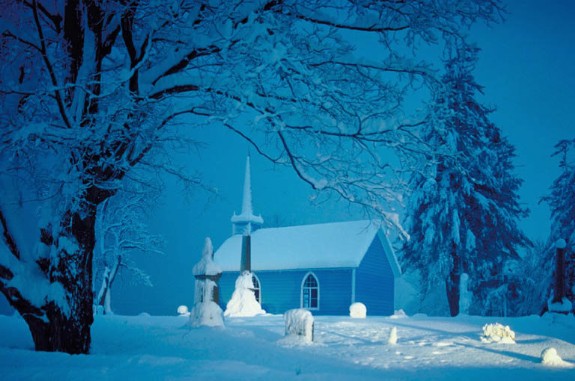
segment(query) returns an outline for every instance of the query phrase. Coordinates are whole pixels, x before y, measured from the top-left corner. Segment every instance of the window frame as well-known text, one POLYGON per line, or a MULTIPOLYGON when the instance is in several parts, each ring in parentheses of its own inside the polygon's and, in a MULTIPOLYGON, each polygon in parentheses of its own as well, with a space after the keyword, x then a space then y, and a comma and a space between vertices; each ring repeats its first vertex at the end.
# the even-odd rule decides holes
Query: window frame
POLYGON ((309 272, 304 275, 300 288, 300 307, 309 310, 314 310, 316 311, 320 309, 320 283, 318 278, 316 274, 312 272, 309 272), (304 306, 304 293, 305 289, 310 290, 309 301, 309 306, 304 306), (315 287, 311 286, 306 286, 306 282, 311 276, 315 281, 316 285, 315 287), (312 290, 317 290, 316 302, 316 306, 314 307, 312 302, 314 298, 313 299, 312 290))
POLYGON ((252 273, 252 282, 254 286, 252 290, 256 299, 261 306, 262 303, 262 290, 260 278, 254 273, 252 273), (254 282, 257 282, 257 286, 256 288, 256 283, 254 282), (257 294, 256 292, 257 289, 257 294))

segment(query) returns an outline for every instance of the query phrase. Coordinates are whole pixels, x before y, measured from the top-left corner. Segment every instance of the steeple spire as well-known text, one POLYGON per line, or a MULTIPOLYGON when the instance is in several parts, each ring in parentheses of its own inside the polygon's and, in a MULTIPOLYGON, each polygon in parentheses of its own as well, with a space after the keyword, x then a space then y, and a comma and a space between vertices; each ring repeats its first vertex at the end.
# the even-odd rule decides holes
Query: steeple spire
POLYGON ((251 178, 250 159, 250 155, 248 154, 246 161, 244 182, 243 193, 242 209, 241 214, 244 215, 253 215, 252 197, 251 188, 251 178))
POLYGON ((243 190, 242 208, 240 216, 234 213, 231 219, 233 226, 233 234, 241 234, 248 235, 259 228, 263 223, 263 217, 254 215, 253 211, 251 187, 251 179, 250 158, 249 153, 246 160, 244 183, 243 190))

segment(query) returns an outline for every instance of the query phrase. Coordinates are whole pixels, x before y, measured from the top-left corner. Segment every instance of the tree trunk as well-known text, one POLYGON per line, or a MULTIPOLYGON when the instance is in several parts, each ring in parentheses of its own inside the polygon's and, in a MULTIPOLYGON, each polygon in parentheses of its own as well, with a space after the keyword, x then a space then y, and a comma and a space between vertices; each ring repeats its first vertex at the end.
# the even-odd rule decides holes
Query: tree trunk
POLYGON ((111 307, 111 290, 115 279, 122 263, 122 258, 121 254, 116 256, 116 261, 111 271, 108 266, 105 269, 100 290, 98 294, 97 301, 97 306, 100 307, 103 314, 113 314, 111 307))
POLYGON ((91 340, 90 328, 93 321, 92 261, 95 238, 95 207, 91 206, 86 208, 81 212, 67 212, 62 221, 59 236, 52 244, 57 249, 57 256, 50 261, 46 272, 52 286, 57 290, 60 285, 63 291, 59 299, 53 300, 42 306, 43 316, 31 315, 19 310, 21 314, 27 322, 35 344, 35 349, 39 351, 55 351, 73 354, 87 354, 90 348, 91 340))
POLYGON ((48 322, 31 315, 24 315, 24 318, 28 324, 34 343, 36 351, 61 352, 72 354, 85 354, 89 353, 91 338, 90 327, 93 321, 91 297, 80 302, 82 306, 83 311, 78 311, 80 314, 70 316, 52 303, 48 307, 48 322))
POLYGON ((457 254, 457 250, 455 246, 452 249, 451 257, 452 255, 453 266, 449 275, 448 279, 446 279, 446 289, 447 297, 450 313, 452 317, 459 315, 460 295, 460 289, 461 271, 460 260, 457 254))

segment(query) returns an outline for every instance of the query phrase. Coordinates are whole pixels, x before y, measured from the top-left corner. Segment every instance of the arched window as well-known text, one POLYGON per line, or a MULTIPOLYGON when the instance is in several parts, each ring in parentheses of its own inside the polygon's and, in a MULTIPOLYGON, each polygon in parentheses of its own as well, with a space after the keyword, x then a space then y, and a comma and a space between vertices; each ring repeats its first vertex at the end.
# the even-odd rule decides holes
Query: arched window
POLYGON ((255 274, 252 274, 253 289, 255 296, 256 300, 261 304, 261 291, 260 282, 258 278, 255 274))
POLYGON ((301 294, 301 307, 304 308, 315 310, 319 309, 319 283, 316 277, 313 273, 307 273, 302 283, 301 294))

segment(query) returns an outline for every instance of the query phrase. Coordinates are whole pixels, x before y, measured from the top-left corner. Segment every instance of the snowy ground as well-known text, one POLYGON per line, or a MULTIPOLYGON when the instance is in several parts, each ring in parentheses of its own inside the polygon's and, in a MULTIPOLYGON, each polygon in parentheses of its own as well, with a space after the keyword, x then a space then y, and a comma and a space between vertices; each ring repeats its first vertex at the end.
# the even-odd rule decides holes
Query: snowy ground
POLYGON ((90 356, 74 356, 58 353, 33 353, 30 336, 21 318, 0 316, 0 379, 5 380, 148 380, 346 380, 489 380, 510 377, 520 380, 575 380, 575 367, 551 367, 541 364, 540 354, 546 347, 554 347, 563 360, 575 365, 575 318, 563 316, 502 319, 472 317, 453 318, 403 317, 393 318, 369 317, 365 320, 345 317, 316 317, 314 343, 307 345, 284 339, 283 316, 267 316, 227 319, 225 328, 187 328, 185 317, 153 317, 145 315, 135 317, 117 316, 97 317, 93 329, 93 348, 90 356), (480 341, 483 325, 496 322, 510 325, 516 334, 517 344, 487 344, 480 341), (389 331, 396 326, 399 339, 396 345, 388 344, 389 331))

